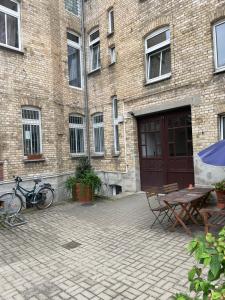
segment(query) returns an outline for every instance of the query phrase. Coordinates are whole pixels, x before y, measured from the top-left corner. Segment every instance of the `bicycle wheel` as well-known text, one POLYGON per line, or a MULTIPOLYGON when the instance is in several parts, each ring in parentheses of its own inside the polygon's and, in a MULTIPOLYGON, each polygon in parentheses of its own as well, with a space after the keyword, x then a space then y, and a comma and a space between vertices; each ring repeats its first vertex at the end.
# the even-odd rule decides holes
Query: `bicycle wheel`
POLYGON ((36 207, 39 209, 45 209, 51 206, 53 202, 54 198, 54 193, 52 189, 47 187, 42 187, 38 192, 35 199, 37 202, 36 207))
POLYGON ((1 201, 3 202, 4 210, 5 212, 10 214, 11 213, 19 213, 21 211, 23 204, 22 198, 18 195, 16 195, 13 193, 7 193, 0 196, 0 203, 1 201))

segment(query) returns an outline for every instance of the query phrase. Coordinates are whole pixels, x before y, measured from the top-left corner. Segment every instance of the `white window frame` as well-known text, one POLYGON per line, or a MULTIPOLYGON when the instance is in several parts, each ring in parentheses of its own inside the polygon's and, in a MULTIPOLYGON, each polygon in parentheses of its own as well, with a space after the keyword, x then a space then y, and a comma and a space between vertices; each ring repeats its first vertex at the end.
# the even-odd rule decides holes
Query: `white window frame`
MULTIPOLYGON (((67 38, 67 45, 74 48, 78 49, 80 52, 80 64, 81 80, 81 87, 79 87, 73 86, 69 84, 70 87, 76 89, 82 90, 83 88, 83 66, 82 61, 83 57, 82 50, 81 42, 82 44, 81 36, 80 36, 77 34, 73 32, 69 31, 67 31, 67 33, 71 33, 70 34, 75 36, 79 39, 79 43, 77 43, 67 38)), ((68 77, 69 75, 69 68, 68 70, 68 77)))
MULTIPOLYGON (((23 154, 26 159, 27 156, 24 152, 24 134, 23 125, 37 125, 39 126, 40 138, 40 153, 36 153, 42 155, 43 153, 42 136, 42 124, 41 119, 42 121, 41 110, 39 109, 34 107, 30 107, 24 106, 21 108, 22 126, 22 135, 23 141, 22 139, 23 149, 23 154), (24 119, 22 115, 22 111, 24 110, 37 111, 39 114, 39 118, 38 120, 30 119, 24 119)), ((33 155, 33 153, 32 153, 29 155, 33 155)))
POLYGON ((117 156, 120 152, 119 134, 119 131, 118 134, 118 140, 117 137, 117 133, 116 128, 118 125, 118 131, 119 129, 118 112, 118 100, 116 96, 112 97, 112 104, 113 120, 113 127, 114 143, 114 151, 117 156), (115 110, 116 104, 115 106, 115 102, 117 102, 117 111, 115 110), (116 116, 117 114, 117 118, 116 116))
POLYGON ((101 68, 101 56, 100 58, 100 62, 99 66, 96 67, 98 68, 93 69, 93 48, 98 42, 99 57, 100 55, 100 32, 98 27, 97 29, 96 29, 91 32, 90 31, 89 38, 89 45, 90 61, 90 71, 93 72, 101 68), (95 33, 96 32, 99 31, 99 37, 92 41, 90 39, 91 35, 95 33))
POLYGON ((220 138, 221 140, 225 140, 224 132, 225 120, 225 115, 220 115, 220 138))
POLYGON ((115 46, 111 46, 113 47, 109 47, 110 62, 110 64, 112 64, 116 63, 116 50, 115 46))
MULTIPOLYGON (((161 60, 162 58, 162 53, 164 48, 165 50, 170 47, 171 43, 171 39, 169 37, 169 39, 158 44, 152 47, 148 48, 147 44, 148 40, 164 32, 169 30, 170 32, 170 28, 168 26, 159 29, 155 31, 145 38, 145 50, 146 70, 146 82, 149 83, 153 83, 171 77, 171 72, 167 73, 168 74, 160 75, 152 79, 149 79, 150 63, 150 61, 151 53, 156 55, 157 51, 159 49, 158 54, 160 51, 161 55, 161 60)), ((161 63, 160 65, 160 74, 161 74, 161 63)))
POLYGON ((15 0, 11 0, 11 2, 13 2, 17 4, 18 10, 17 12, 13 10, 9 9, 4 6, 0 5, 0 12, 4 13, 5 15, 5 24, 6 40, 6 44, 2 43, 0 43, 0 45, 10 49, 15 49, 13 50, 21 51, 21 17, 21 4, 20 2, 15 0), (16 47, 11 46, 7 44, 7 29, 6 14, 14 17, 17 18, 18 22, 18 48, 16 47))
MULTIPOLYGON (((221 67, 218 67, 218 59, 217 42, 216 27, 222 24, 225 24, 225 20, 224 19, 218 22, 213 25, 213 36, 214 52, 214 58, 215 70, 216 72, 223 71, 225 70, 225 65, 221 67)), ((225 57, 225 52, 224 55, 225 57)))
MULTIPOLYGON (((84 152, 71 152, 71 143, 70 146, 70 154, 73 156, 80 156, 85 155, 86 151, 86 146, 85 148, 86 142, 86 132, 85 130, 86 126, 85 117, 82 115, 74 113, 73 113, 69 115, 69 117, 71 116, 78 117, 82 118, 83 122, 83 124, 78 124, 70 123, 69 121, 69 128, 72 129, 82 129, 83 131, 84 150, 84 152)), ((76 149, 78 149, 78 142, 76 139, 76 149)), ((70 140, 70 136, 69 134, 69 138, 70 140)))
POLYGON ((103 113, 97 113, 92 116, 93 124, 93 137, 94 149, 94 153, 98 155, 104 155, 104 117, 103 113), (102 151, 98 152, 96 151, 95 144, 96 146, 95 141, 95 129, 97 128, 103 128, 103 147, 102 151), (94 120, 95 117, 99 117, 97 116, 102 116, 103 118, 103 122, 99 123, 95 123, 94 120))
POLYGON ((110 34, 114 33, 115 27, 114 29, 115 25, 114 20, 115 22, 114 15, 114 10, 112 7, 108 12, 108 34, 110 34), (113 18, 112 16, 113 13, 113 18), (114 23, 114 27, 113 25, 114 23))
POLYGON ((81 0, 77 0, 78 2, 78 13, 77 14, 70 10, 66 8, 66 0, 64 0, 65 4, 65 7, 66 11, 70 13, 74 16, 76 16, 80 18, 81 14, 81 0))

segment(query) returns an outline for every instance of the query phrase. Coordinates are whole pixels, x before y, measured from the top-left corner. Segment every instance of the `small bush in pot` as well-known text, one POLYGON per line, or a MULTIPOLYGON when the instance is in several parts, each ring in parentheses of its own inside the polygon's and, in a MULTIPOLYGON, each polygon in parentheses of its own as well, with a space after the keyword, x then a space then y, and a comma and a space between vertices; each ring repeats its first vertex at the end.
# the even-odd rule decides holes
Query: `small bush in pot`
POLYGON ((76 201, 77 200, 83 203, 89 202, 92 201, 94 193, 99 191, 101 187, 101 182, 100 178, 96 175, 90 164, 88 158, 83 158, 81 159, 80 159, 77 167, 75 176, 69 177, 66 182, 66 187, 70 190, 72 190, 73 199, 76 201))
POLYGON ((225 180, 223 180, 214 184, 215 190, 217 197, 217 206, 220 208, 224 209, 225 207, 225 180))

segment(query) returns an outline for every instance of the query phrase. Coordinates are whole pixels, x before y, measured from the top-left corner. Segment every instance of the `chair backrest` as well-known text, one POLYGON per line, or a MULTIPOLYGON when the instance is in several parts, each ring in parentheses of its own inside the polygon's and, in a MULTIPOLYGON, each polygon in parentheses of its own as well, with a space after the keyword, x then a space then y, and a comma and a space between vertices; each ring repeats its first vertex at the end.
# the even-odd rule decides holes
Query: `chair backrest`
POLYGON ((150 206, 150 210, 154 209, 154 208, 159 206, 160 205, 158 199, 159 187, 151 187, 146 189, 146 195, 148 202, 149 208, 150 206))
POLYGON ((163 185, 163 192, 167 194, 173 192, 178 191, 179 189, 178 183, 171 183, 173 184, 163 185))

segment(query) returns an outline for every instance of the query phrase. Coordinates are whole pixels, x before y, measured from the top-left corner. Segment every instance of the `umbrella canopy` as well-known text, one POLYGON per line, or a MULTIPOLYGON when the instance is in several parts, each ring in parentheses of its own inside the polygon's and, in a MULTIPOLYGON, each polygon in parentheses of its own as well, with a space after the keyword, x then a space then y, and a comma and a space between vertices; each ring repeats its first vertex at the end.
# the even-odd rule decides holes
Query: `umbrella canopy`
POLYGON ((204 163, 216 166, 225 166, 225 139, 214 144, 202 151, 198 153, 199 156, 204 163))

